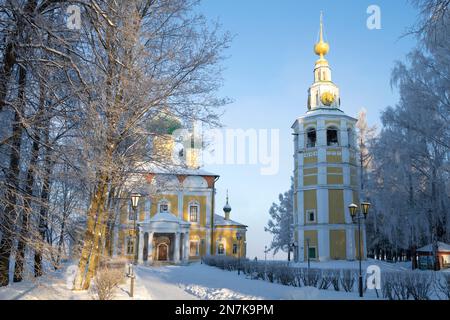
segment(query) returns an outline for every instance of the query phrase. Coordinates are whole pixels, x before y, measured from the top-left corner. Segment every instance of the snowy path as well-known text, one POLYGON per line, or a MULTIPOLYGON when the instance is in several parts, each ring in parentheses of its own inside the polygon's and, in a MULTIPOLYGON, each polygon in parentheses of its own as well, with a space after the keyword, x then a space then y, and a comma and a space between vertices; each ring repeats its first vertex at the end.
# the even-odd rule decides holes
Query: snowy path
POLYGON ((161 300, 188 300, 199 299, 196 297, 186 292, 182 286, 176 284, 171 282, 170 275, 171 275, 169 267, 138 267, 136 271, 138 277, 138 281, 142 281, 140 285, 144 286, 152 299, 161 300))
MULTIPOLYGON (((282 285, 259 280, 252 280, 247 278, 242 274, 238 276, 236 272, 231 272, 197 263, 186 266, 138 267, 136 271, 141 283, 146 289, 152 299, 160 300, 171 299, 175 300, 182 299, 196 299, 209 300, 222 299, 226 300, 259 299, 271 299, 273 300, 284 299, 306 300, 311 299, 334 299, 339 300, 354 299, 358 299, 357 293, 353 292, 349 293, 330 290, 321 290, 311 287, 304 287, 300 288, 282 285)), ((371 295, 365 298, 373 299, 377 297, 371 295)))

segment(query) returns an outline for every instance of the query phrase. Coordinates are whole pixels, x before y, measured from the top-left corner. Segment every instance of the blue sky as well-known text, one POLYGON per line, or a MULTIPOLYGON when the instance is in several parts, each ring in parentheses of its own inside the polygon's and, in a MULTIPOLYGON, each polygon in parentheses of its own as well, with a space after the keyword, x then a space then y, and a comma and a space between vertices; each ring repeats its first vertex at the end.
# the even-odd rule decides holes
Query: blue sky
POLYGON ((204 168, 222 175, 217 184, 217 210, 220 214, 225 201, 225 193, 228 188, 232 207, 231 218, 248 225, 248 257, 264 257, 264 246, 270 243, 271 235, 263 231, 269 217, 268 211, 272 203, 278 199, 278 194, 289 188, 293 167, 293 145, 290 127, 297 117, 306 112, 307 90, 312 82, 314 62, 317 58, 312 51, 318 35, 320 10, 324 15, 325 36, 330 45, 330 51, 327 57, 332 69, 333 80, 341 89, 342 110, 353 117, 363 107, 367 109, 369 124, 379 124, 380 113, 387 105, 395 105, 398 95, 390 86, 390 73, 396 60, 402 60, 415 44, 414 37, 401 37, 417 18, 417 12, 408 2, 401 0, 352 0, 304 1, 286 0, 274 1, 252 0, 204 0, 199 9, 210 19, 218 19, 225 29, 235 36, 228 53, 229 58, 224 62, 224 85, 220 93, 234 100, 226 107, 222 122, 226 128, 280 129, 280 169, 277 175, 262 176, 258 165, 217 165, 204 168), (369 16, 366 12, 369 5, 378 5, 381 10, 381 30, 369 30, 366 26, 366 21, 369 16))

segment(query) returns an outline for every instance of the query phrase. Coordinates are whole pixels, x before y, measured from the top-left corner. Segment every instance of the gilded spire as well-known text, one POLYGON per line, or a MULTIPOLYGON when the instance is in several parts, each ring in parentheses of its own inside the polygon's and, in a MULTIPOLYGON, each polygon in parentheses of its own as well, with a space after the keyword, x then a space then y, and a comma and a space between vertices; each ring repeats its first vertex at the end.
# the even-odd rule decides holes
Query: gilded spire
POLYGON ((320 20, 320 29, 319 42, 315 44, 314 50, 316 54, 320 56, 320 59, 324 59, 324 56, 328 53, 329 49, 329 45, 328 43, 324 41, 323 34, 323 14, 321 11, 320 20))

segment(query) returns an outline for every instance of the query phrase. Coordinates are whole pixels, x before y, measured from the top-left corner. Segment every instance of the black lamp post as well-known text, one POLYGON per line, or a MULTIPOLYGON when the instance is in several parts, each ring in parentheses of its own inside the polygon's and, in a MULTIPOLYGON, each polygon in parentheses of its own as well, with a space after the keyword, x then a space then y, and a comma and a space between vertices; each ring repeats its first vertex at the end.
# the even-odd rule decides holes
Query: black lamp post
POLYGON ((240 275, 240 257, 241 253, 240 246, 242 245, 240 245, 242 237, 240 232, 237 232, 236 234, 236 238, 238 242, 238 275, 240 275))
POLYGON ((310 268, 310 239, 308 238, 306 238, 307 250, 307 260, 308 272, 310 268))
POLYGON ((136 193, 132 193, 131 196, 131 201, 133 212, 134 212, 133 227, 135 235, 134 250, 134 264, 136 265, 138 261, 138 253, 137 246, 138 240, 136 220, 137 220, 137 211, 139 200, 141 196, 140 194, 136 193))
POLYGON ((291 245, 293 249, 292 248, 293 252, 293 256, 294 262, 297 262, 297 258, 295 257, 297 257, 296 248, 297 247, 296 242, 293 242, 291 245))
MULTIPOLYGON (((134 249, 134 259, 133 263, 136 265, 138 261, 137 238, 136 219, 137 221, 137 209, 139 200, 141 196, 140 194, 136 193, 132 193, 131 196, 131 203, 134 215, 133 224, 134 222, 134 229, 135 237, 133 249, 134 249)), ((129 266, 128 276, 130 277, 130 297, 134 297, 134 284, 135 276, 132 263, 130 263, 129 266)))
POLYGON ((359 297, 363 297, 362 271, 362 259, 361 236, 361 220, 363 219, 365 220, 369 211, 370 203, 366 202, 361 202, 361 209, 362 213, 358 211, 358 206, 353 203, 348 206, 351 216, 353 221, 358 224, 358 248, 359 268, 358 287, 359 289, 359 297))

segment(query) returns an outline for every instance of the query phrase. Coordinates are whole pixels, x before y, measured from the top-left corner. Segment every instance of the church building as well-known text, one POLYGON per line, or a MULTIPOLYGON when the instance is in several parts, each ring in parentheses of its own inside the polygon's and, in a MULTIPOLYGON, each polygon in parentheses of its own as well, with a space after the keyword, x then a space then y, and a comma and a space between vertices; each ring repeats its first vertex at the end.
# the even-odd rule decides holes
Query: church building
MULTIPOLYGON (((340 91, 337 85, 332 82, 331 68, 325 56, 329 51, 329 44, 324 41, 322 17, 321 19, 319 40, 314 47, 315 54, 319 56, 314 67, 314 81, 308 91, 307 110, 305 114, 296 119, 292 127, 294 138, 294 206, 295 245, 294 256, 297 261, 314 260, 318 261, 339 260, 352 260, 358 258, 358 230, 357 225, 353 223, 348 207, 352 203, 359 204, 359 191, 357 149, 355 134, 356 119, 345 114, 341 107, 340 91)), ((363 224, 361 234, 361 249, 364 259, 366 254, 366 244, 365 229, 363 224)))
POLYGON ((132 174, 127 182, 129 193, 134 192, 139 193, 140 197, 136 211, 132 207, 129 194, 122 198, 115 230, 114 243, 114 255, 124 257, 131 261, 137 260, 139 264, 172 263, 176 264, 199 260, 206 255, 220 255, 238 257, 246 257, 246 234, 247 226, 231 219, 231 207, 227 196, 223 215, 214 213, 217 200, 215 196, 215 185, 219 179, 219 175, 208 172, 199 167, 198 160, 201 150, 193 149, 184 150, 176 148, 177 142, 172 133, 168 132, 154 137, 152 143, 153 153, 160 155, 161 160, 157 166, 155 163, 142 165, 139 171, 132 174), (184 164, 175 164, 172 156, 185 153, 184 164))

